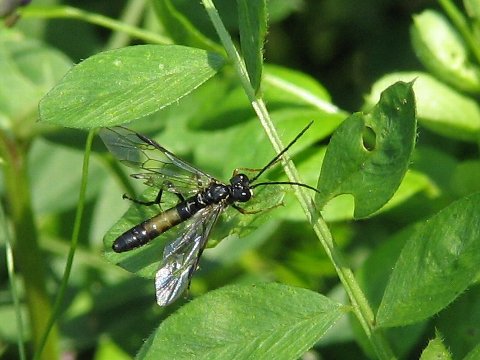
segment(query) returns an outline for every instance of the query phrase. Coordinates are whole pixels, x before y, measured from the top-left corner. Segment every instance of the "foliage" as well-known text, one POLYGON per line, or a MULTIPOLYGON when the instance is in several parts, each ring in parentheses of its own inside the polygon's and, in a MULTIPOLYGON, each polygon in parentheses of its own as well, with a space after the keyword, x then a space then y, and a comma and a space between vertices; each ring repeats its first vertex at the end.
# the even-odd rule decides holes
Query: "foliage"
MULTIPOLYGON (((0 27, 0 152, 3 174, 0 248, 8 266, 2 267, 0 351, 5 358, 25 357, 25 352, 43 360, 74 352, 81 358, 209 358, 297 358, 309 350, 326 358, 477 358, 480 349, 479 272, 479 176, 480 86, 480 6, 477 0, 464 0, 464 12, 448 0, 438 0, 442 11, 430 7, 408 19, 412 48, 426 71, 409 62, 399 72, 387 67, 391 55, 379 48, 374 61, 382 64, 382 73, 369 73, 358 88, 347 82, 356 72, 340 74, 346 67, 336 56, 342 34, 334 24, 355 24, 360 32, 378 23, 381 15, 364 14, 365 9, 384 10, 380 0, 351 4, 335 1, 225 1, 153 0, 149 2, 130 0, 121 9, 106 2, 85 2, 85 10, 50 4, 44 7, 11 2, 22 7, 2 10, 12 28, 0 27), (318 193, 292 186, 260 188, 252 207, 272 207, 260 214, 242 215, 231 209, 219 222, 185 297, 164 309, 155 305, 152 277, 158 267, 164 247, 176 230, 172 229, 150 245, 119 255, 111 251, 111 244, 119 233, 161 210, 121 201, 121 193, 138 194, 150 200, 157 191, 129 178, 129 170, 117 163, 94 136, 97 127, 127 124, 198 167, 227 182, 235 168, 260 169, 311 121, 315 122, 288 152, 289 159, 266 173, 262 181, 289 181, 317 185, 318 193), (297 58, 292 44, 308 46, 309 57, 331 58, 339 69, 333 82, 325 66, 321 75, 305 61, 302 71, 272 64, 270 59, 282 59, 285 65, 297 58), (351 113, 338 104, 352 104, 369 87, 361 112, 351 113), (296 18, 300 27, 292 27, 293 38, 278 41, 296 18), (316 29, 319 13, 325 21, 316 29)), ((408 59, 408 49, 399 49, 395 59, 408 59)), ((377 35, 394 41, 395 33, 387 31, 377 35)), ((375 46, 372 38, 364 53, 375 46)))

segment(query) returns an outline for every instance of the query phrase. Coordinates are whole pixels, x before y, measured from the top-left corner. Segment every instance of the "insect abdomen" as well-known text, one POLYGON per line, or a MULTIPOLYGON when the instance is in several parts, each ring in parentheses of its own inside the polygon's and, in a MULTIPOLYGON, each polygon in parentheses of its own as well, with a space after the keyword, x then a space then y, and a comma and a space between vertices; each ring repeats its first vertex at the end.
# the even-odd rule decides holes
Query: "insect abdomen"
POLYGON ((185 220, 179 215, 176 206, 157 215, 126 231, 115 240, 112 246, 113 250, 118 253, 127 251, 144 245, 166 231, 185 220))

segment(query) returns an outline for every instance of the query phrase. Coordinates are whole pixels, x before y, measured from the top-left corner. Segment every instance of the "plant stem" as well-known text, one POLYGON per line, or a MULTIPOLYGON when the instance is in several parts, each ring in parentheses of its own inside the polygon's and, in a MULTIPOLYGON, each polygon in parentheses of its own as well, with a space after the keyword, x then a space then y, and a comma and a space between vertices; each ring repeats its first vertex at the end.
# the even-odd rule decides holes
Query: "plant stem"
MULTIPOLYGON (((12 222, 16 241, 14 251, 15 261, 21 271, 24 283, 26 303, 29 313, 31 336, 34 348, 38 348, 44 331, 51 313, 51 306, 45 284, 45 258, 39 249, 37 231, 33 215, 28 178, 27 161, 26 157, 29 143, 21 143, 10 138, 5 134, 0 134, 0 151, 5 161, 4 172, 9 215, 12 222)), ((51 336, 46 344, 43 359, 58 359, 58 338, 56 326, 54 327, 51 336)))
MULTIPOLYGON (((300 187, 294 187, 294 192, 315 232, 336 270, 340 280, 344 286, 352 304, 354 313, 361 324, 377 354, 380 359, 393 359, 394 355, 389 345, 381 333, 374 330, 374 314, 365 296, 357 282, 351 269, 347 266, 341 253, 336 246, 327 225, 321 216, 319 211, 304 189, 300 187)), ((247 71, 243 60, 234 45, 222 22, 220 17, 211 0, 202 0, 203 4, 238 75, 243 87, 277 154, 283 149, 283 145, 270 118, 268 111, 263 100, 256 97, 255 92, 250 83, 247 71)), ((302 182, 294 165, 287 153, 283 158, 283 163, 286 174, 290 182, 302 182)))
MULTIPOLYGON (((123 24, 127 24, 130 26, 135 26, 141 19, 145 9, 146 1, 144 0, 129 0, 126 5, 119 20, 123 24)), ((125 32, 115 31, 110 37, 104 49, 112 49, 119 48, 125 46, 129 43, 130 39, 129 34, 125 32)))
POLYGON ((149 43, 160 44, 171 44, 172 42, 170 38, 123 23, 99 14, 90 13, 77 8, 66 6, 54 6, 44 7, 28 6, 18 9, 19 14, 24 18, 64 18, 81 20, 87 22, 105 27, 114 31, 123 32, 135 38, 137 38, 149 43))
POLYGON ((20 360, 26 360, 26 355, 24 345, 25 338, 24 334, 25 334, 24 330, 19 298, 17 288, 15 272, 14 267, 14 263, 12 245, 12 241, 9 235, 8 230, 8 226, 5 217, 4 211, 2 206, 0 204, 0 225, 2 229, 0 231, 1 236, 5 239, 6 243, 6 258, 7 268, 11 290, 14 306, 16 317, 17 332, 18 334, 17 339, 17 343, 19 354, 20 360))
POLYGON ((87 183, 89 163, 91 148, 95 132, 94 130, 90 130, 87 139, 85 147, 85 152, 82 169, 82 180, 79 194, 79 198, 75 218, 70 247, 61 284, 54 305, 52 313, 49 319, 47 327, 43 334, 40 344, 34 357, 34 359, 39 359, 42 353, 44 347, 54 326, 56 320, 59 316, 64 297, 71 271, 79 237, 87 187, 87 183))

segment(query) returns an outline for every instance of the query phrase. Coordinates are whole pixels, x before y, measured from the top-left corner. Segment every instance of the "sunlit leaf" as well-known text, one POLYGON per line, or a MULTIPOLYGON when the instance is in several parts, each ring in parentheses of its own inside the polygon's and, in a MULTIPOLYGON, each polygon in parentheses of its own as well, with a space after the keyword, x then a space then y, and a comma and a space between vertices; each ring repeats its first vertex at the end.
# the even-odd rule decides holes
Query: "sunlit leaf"
POLYGON ((236 359, 272 359, 273 353, 275 359, 296 359, 313 346, 318 339, 335 323, 344 312, 342 305, 334 302, 323 296, 308 290, 276 284, 257 284, 255 285, 238 285, 221 288, 191 302, 164 321, 140 351, 136 358, 149 359, 222 359, 231 358, 233 354, 236 359))
POLYGON ((480 129, 480 108, 476 100, 465 95, 442 83, 428 74, 419 72, 405 72, 403 73, 393 73, 385 76, 380 79, 373 85, 372 90, 366 100, 368 105, 371 105, 378 101, 381 91, 386 87, 398 81, 414 81, 413 87, 415 94, 418 120, 419 124, 446 137, 474 142, 478 141, 478 136, 480 129))
POLYGON ((381 208, 394 194, 401 182, 407 170, 415 141, 416 132, 415 101, 411 83, 398 82, 384 91, 378 104, 368 113, 356 113, 343 122, 341 126, 336 130, 328 146, 317 187, 320 192, 316 197, 316 201, 321 208, 332 198, 341 194, 352 194, 355 199, 355 208, 354 217, 359 218, 366 217, 381 208))
POLYGON ((198 49, 173 45, 143 45, 123 48, 100 53, 89 58, 74 67, 55 88, 44 97, 40 104, 40 116, 42 121, 69 127, 87 128, 117 125, 148 115, 174 102, 192 91, 214 75, 224 65, 221 56, 198 49))
POLYGON ((432 10, 427 10, 419 14, 414 16, 414 21, 411 27, 411 32, 412 44, 417 56, 422 62, 434 75, 458 89, 464 91, 468 91, 478 93, 480 90, 480 69, 469 61, 469 50, 459 34, 443 15, 432 10))
POLYGON ((480 193, 462 199, 452 204, 427 221, 413 233, 402 251, 391 276, 377 315, 377 324, 384 327, 405 325, 420 321, 433 315, 445 307, 450 303, 475 281, 479 273, 478 265, 480 261, 480 220, 478 216, 480 209, 480 193))

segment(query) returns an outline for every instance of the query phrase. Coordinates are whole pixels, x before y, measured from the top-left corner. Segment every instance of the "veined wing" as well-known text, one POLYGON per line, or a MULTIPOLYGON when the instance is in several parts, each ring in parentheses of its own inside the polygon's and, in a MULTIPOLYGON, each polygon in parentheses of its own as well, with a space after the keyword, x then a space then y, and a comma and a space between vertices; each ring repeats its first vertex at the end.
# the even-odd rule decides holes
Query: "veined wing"
POLYGON ((153 140, 126 128, 122 127, 113 127, 100 129, 100 136, 108 149, 118 160, 128 166, 146 171, 144 173, 134 174, 133 177, 143 179, 145 183, 150 186, 161 188, 174 192, 185 194, 192 194, 198 192, 198 189, 207 187, 210 183, 216 181, 216 179, 182 160, 153 140))
POLYGON ((165 247, 164 252, 163 262, 156 275, 155 283, 157 302, 160 306, 166 306, 173 302, 187 289, 191 278, 198 265, 199 259, 205 246, 212 228, 225 206, 224 204, 216 204, 201 210, 193 216, 182 235, 165 247))

